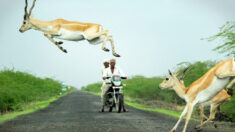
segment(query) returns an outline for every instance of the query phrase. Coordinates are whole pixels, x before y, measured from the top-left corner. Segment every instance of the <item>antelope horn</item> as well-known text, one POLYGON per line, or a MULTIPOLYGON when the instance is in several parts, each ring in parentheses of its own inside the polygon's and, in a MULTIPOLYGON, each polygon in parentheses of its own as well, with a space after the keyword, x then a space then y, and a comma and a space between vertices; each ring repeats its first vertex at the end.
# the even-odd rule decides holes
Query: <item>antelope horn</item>
POLYGON ((25 12, 24 17, 24 19, 25 21, 28 15, 27 10, 28 3, 27 0, 25 0, 25 9, 24 7, 25 12))
POLYGON ((179 74, 181 69, 178 69, 175 74, 176 75, 178 75, 179 74))
POLYGON ((187 68, 183 71, 182 77, 181 75, 180 80, 183 80, 191 69, 193 68, 189 67, 187 68))
POLYGON ((33 8, 34 8, 36 0, 34 0, 32 6, 29 11, 29 15, 27 16, 30 16, 33 8))

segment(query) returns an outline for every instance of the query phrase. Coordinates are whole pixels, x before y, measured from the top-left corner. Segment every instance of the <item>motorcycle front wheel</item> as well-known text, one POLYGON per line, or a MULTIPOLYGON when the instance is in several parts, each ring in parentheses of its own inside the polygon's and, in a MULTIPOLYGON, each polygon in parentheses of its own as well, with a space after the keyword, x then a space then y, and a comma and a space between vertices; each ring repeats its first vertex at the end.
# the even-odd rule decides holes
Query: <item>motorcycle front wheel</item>
POLYGON ((118 94, 117 97, 117 101, 115 106, 116 106, 117 113, 120 113, 123 107, 123 95, 122 94, 118 94))

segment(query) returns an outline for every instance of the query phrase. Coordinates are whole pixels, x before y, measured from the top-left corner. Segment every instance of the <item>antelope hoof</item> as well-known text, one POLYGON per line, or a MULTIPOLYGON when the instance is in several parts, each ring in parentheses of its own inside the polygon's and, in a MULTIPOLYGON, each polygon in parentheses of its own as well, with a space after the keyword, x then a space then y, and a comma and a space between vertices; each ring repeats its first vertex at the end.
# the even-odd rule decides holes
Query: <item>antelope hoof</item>
POLYGON ((215 123, 214 126, 216 129, 218 127, 215 123))
POLYGON ((116 57, 120 57, 120 55, 115 53, 113 55, 116 57))
POLYGON ((197 132, 200 132, 201 131, 201 127, 200 126, 196 126, 195 128, 197 132))
POLYGON ((106 48, 103 48, 104 51, 109 52, 110 50, 106 48))
POLYGON ((65 53, 67 53, 67 50, 65 49, 60 49, 65 53))
POLYGON ((59 45, 63 44, 63 42, 61 41, 58 42, 55 43, 59 45))

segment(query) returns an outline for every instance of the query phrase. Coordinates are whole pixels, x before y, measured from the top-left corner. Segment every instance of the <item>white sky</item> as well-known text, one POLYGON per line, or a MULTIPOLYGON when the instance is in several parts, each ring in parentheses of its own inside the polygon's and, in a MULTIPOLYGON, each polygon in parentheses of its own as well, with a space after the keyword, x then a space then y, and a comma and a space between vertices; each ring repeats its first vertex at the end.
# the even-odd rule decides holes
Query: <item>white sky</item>
MULTIPOLYGON (((113 35, 117 53, 123 57, 117 59, 117 64, 128 76, 139 75, 143 75, 149 77, 163 75, 167 74, 167 69, 174 69, 178 63, 185 61, 191 62, 209 60, 223 59, 222 55, 219 55, 211 50, 216 46, 216 42, 210 42, 200 40, 200 38, 212 36, 218 32, 218 28, 223 25, 226 21, 235 21, 235 0, 140 0, 115 0, 52 0, 37 0, 33 13, 36 19, 45 20, 51 20, 59 18, 63 18, 69 20, 102 24, 104 28, 109 30, 111 35, 113 35)), ((64 44, 62 46, 67 49, 68 54, 64 54, 52 43, 48 39, 44 37, 42 32, 31 30, 27 31, 23 34, 18 31, 23 21, 24 7, 24 0, 0 0, 0 7, 0 69, 6 67, 28 72, 40 77, 50 77, 65 82, 66 84, 75 86, 79 88, 90 83, 101 81, 101 69, 103 59, 107 59, 114 58, 110 52, 108 53, 101 50, 101 45, 90 45, 87 41, 77 42, 67 41, 63 40, 64 44)), ((110 49, 110 43, 106 44, 110 49)), ((31 5, 32 0, 30 0, 29 7, 31 5)))

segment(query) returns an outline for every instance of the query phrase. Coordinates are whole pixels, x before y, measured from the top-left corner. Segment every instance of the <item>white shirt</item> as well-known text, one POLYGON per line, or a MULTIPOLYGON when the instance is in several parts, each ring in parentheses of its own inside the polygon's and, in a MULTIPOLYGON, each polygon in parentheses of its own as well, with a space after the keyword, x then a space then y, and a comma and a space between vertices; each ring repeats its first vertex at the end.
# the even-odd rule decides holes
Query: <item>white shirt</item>
MULTIPOLYGON (((104 77, 105 71, 107 68, 103 67, 102 67, 101 71, 102 73, 102 77, 104 77)), ((104 79, 103 81, 103 85, 106 83, 104 79)), ((108 66, 108 68, 109 68, 109 67, 108 66)))
POLYGON ((123 72, 122 71, 119 67, 115 66, 113 73, 111 71, 111 67, 105 69, 103 75, 103 77, 111 77, 113 75, 118 75, 122 77, 126 77, 125 73, 123 72))
POLYGON ((106 68, 104 67, 102 67, 101 71, 102 73, 102 77, 104 74, 104 72, 106 68))

